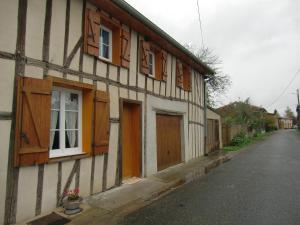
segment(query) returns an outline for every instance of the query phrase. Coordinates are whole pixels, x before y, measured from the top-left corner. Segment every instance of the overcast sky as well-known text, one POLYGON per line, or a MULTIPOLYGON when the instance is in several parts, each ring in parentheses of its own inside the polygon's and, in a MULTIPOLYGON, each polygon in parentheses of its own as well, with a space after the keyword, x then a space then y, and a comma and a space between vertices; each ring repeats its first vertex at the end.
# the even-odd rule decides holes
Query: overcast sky
MULTIPOLYGON (((203 31, 204 45, 215 51, 223 61, 223 71, 231 77, 232 85, 226 96, 221 99, 223 105, 239 99, 243 100, 250 97, 253 104, 266 107, 271 112, 276 108, 282 113, 288 105, 295 111, 297 100, 295 93, 297 88, 300 88, 300 72, 286 92, 273 106, 267 107, 277 98, 287 85, 300 67, 300 0, 295 0, 199 0, 200 9, 203 31)), ((125 0, 182 44, 189 43, 197 47, 201 47, 201 40, 197 9, 197 0, 153 0, 149 1, 141 0, 125 0)))

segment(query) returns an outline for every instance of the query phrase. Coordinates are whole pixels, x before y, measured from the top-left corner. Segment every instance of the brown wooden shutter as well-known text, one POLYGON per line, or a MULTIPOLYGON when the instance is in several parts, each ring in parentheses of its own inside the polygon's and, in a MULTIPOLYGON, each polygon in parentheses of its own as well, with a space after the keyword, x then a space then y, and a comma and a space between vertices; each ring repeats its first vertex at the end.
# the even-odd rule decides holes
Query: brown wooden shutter
POLYGON ((95 155, 99 154, 106 153, 108 152, 109 144, 109 97, 107 92, 100 91, 96 91, 95 94, 95 104, 94 125, 94 137, 93 150, 95 155))
POLYGON ((162 59, 162 79, 163 81, 167 81, 167 52, 163 51, 161 51, 162 59))
POLYGON ((123 28, 121 32, 121 65, 126 68, 129 68, 130 64, 130 32, 126 30, 123 28))
POLYGON ((185 73, 186 73, 185 76, 185 81, 184 81, 186 85, 185 84, 185 89, 186 91, 190 91, 191 89, 191 70, 190 68, 186 68, 185 73))
POLYGON ((97 12, 90 9, 86 9, 85 20, 85 24, 84 43, 84 52, 98 57, 99 55, 99 47, 100 27, 100 14, 97 12))
POLYGON ((147 75, 149 74, 149 56, 150 46, 149 42, 147 42, 143 40, 141 40, 140 43, 140 72, 147 75))
POLYGON ((49 156, 50 123, 51 117, 51 96, 52 84, 51 80, 45 80, 30 78, 24 78, 18 77, 17 100, 16 125, 15 149, 14 166, 28 166, 38 164, 42 164, 48 162, 49 156))
POLYGON ((183 67, 182 63, 178 60, 177 59, 176 66, 176 84, 178 87, 182 87, 183 85, 183 67))

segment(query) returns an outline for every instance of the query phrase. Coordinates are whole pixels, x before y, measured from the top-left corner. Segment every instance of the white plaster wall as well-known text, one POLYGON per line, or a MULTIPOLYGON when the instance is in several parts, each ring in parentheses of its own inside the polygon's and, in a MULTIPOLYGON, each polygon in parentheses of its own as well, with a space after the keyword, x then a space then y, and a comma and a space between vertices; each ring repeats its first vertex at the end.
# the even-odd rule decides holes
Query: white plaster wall
POLYGON ((156 113, 159 111, 163 111, 171 113, 175 113, 183 116, 183 145, 185 146, 182 150, 184 153, 184 158, 181 160, 185 162, 189 160, 189 154, 187 149, 188 143, 188 104, 183 102, 164 100, 147 94, 147 116, 146 121, 147 125, 146 140, 147 138, 146 147, 146 175, 148 176, 157 172, 157 156, 156 133, 156 113))
POLYGON ((128 84, 128 70, 124 68, 121 67, 120 70, 120 83, 126 85, 128 84))
POLYGON ((26 56, 36 59, 42 60, 42 51, 43 43, 44 29, 45 13, 46 5, 46 1, 36 0, 29 0, 28 2, 27 13, 26 34, 26 39, 25 52, 26 56))
POLYGON ((25 65, 25 76, 28 77, 40 79, 43 79, 43 70, 42 68, 28 65, 25 65))
POLYGON ((42 206, 41 210, 42 214, 45 214, 50 212, 54 209, 56 208, 56 204, 57 196, 56 197, 57 192, 58 172, 58 164, 56 163, 54 164, 45 164, 44 171, 43 187, 42 200, 42 206))
POLYGON ((1 101, 0 107, 0 111, 2 111, 11 112, 12 110, 13 92, 14 84, 15 62, 11 60, 0 59, 0 69, 1 67, 0 74, 0 103, 1 101))
POLYGON ((223 146, 222 139, 222 127, 221 116, 213 111, 209 109, 207 109, 207 119, 211 119, 218 120, 219 122, 219 134, 220 144, 220 148, 224 147, 223 146))
POLYGON ((111 85, 109 86, 110 102, 110 117, 114 118, 118 118, 119 116, 119 100, 118 91, 118 87, 111 85))
POLYGON ((129 85, 132 86, 136 86, 137 64, 137 44, 138 46, 137 39, 137 33, 135 31, 131 31, 131 43, 130 56, 130 60, 129 77, 129 85))
POLYGON ((169 96, 167 97, 171 96, 171 83, 172 75, 171 77, 172 69, 172 57, 169 53, 167 56, 167 75, 166 90, 166 96, 169 96))
POLYGON ((91 174, 92 158, 90 157, 83 159, 80 160, 80 183, 79 181, 80 195, 84 197, 91 195, 90 194, 90 190, 91 174))
POLYGON ((65 29, 66 7, 66 0, 57 0, 52 2, 52 6, 51 27, 50 39, 49 56, 49 60, 50 62, 55 64, 62 65, 63 63, 64 40, 65 34, 65 29))
POLYGON ((112 80, 117 81, 118 77, 118 67, 113 65, 109 65, 109 78, 112 80))
POLYGON ((19 222, 27 220, 35 216, 36 200, 37 183, 38 179, 38 166, 34 166, 32 167, 20 167, 19 174, 18 186, 17 207, 16 221, 19 222))
POLYGON ((118 142, 119 123, 111 123, 110 131, 109 150, 108 156, 107 175, 107 188, 110 188, 114 186, 115 184, 116 173, 117 163, 118 142))
POLYGON ((11 121, 7 120, 6 121, 4 120, 5 121, 0 121, 0 131, 1 135, 0 136, 0 144, 1 142, 0 149, 1 160, 0 169, 0 224, 2 224, 3 223, 5 207, 6 186, 7 173, 7 169, 9 146, 10 135, 11 125, 11 121))
POLYGON ((83 56, 83 71, 87 73, 93 74, 93 69, 94 57, 86 54, 85 54, 83 56))
POLYGON ((18 7, 18 0, 12 0, 6 1, 2 0, 0 3, 0 50, 3 51, 11 53, 15 53, 17 36, 17 29, 18 7))
MULTIPOLYGON (((82 0, 72 0, 70 4, 70 12, 71 10, 70 17, 69 32, 68 51, 68 55, 69 55, 75 46, 82 34, 82 6, 83 8, 82 0)), ((80 50, 78 50, 71 63, 70 68, 77 70, 79 69, 79 54, 80 50)))
POLYGON ((95 156, 95 160, 94 175, 93 193, 98 193, 102 191, 102 184, 103 172, 104 156, 102 155, 98 156, 95 156))
POLYGON ((160 81, 154 80, 154 92, 155 94, 159 94, 160 85, 160 81))
MULTIPOLYGON (((63 190, 70 174, 73 168, 75 161, 64 161, 66 162, 62 162, 62 178, 61 185, 62 183, 61 192, 65 191, 63 190)), ((70 185, 69 189, 74 189, 75 187, 75 178, 76 174, 74 174, 73 178, 70 185)))
POLYGON ((96 75, 102 77, 106 77, 107 71, 107 64, 99 60, 97 60, 97 66, 96 75))

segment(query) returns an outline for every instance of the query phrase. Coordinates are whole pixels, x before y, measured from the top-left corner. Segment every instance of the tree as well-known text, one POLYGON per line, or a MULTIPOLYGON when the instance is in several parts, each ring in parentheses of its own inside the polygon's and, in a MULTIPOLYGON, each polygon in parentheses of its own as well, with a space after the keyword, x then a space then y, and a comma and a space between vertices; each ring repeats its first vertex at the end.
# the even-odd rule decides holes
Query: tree
POLYGON ((219 56, 215 54, 212 50, 208 48, 204 48, 196 50, 193 46, 186 44, 185 47, 189 50, 198 58, 212 68, 215 72, 215 74, 208 79, 207 82, 207 102, 209 106, 214 107, 215 107, 217 102, 219 102, 219 100, 220 96, 224 95, 230 86, 231 85, 231 81, 230 77, 226 74, 223 73, 222 66, 222 62, 219 56))
POLYGON ((285 111, 285 117, 290 118, 295 118, 295 114, 294 113, 288 105, 285 111))

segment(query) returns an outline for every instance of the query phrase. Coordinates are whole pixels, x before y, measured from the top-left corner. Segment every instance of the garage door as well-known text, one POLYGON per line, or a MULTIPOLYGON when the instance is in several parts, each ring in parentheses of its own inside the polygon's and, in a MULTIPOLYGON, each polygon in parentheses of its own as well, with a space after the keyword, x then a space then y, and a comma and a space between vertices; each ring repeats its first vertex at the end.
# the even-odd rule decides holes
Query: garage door
POLYGON ((162 170, 176 164, 181 163, 181 116, 165 115, 157 114, 156 120, 157 120, 156 132, 157 136, 157 165, 158 171, 162 170))

